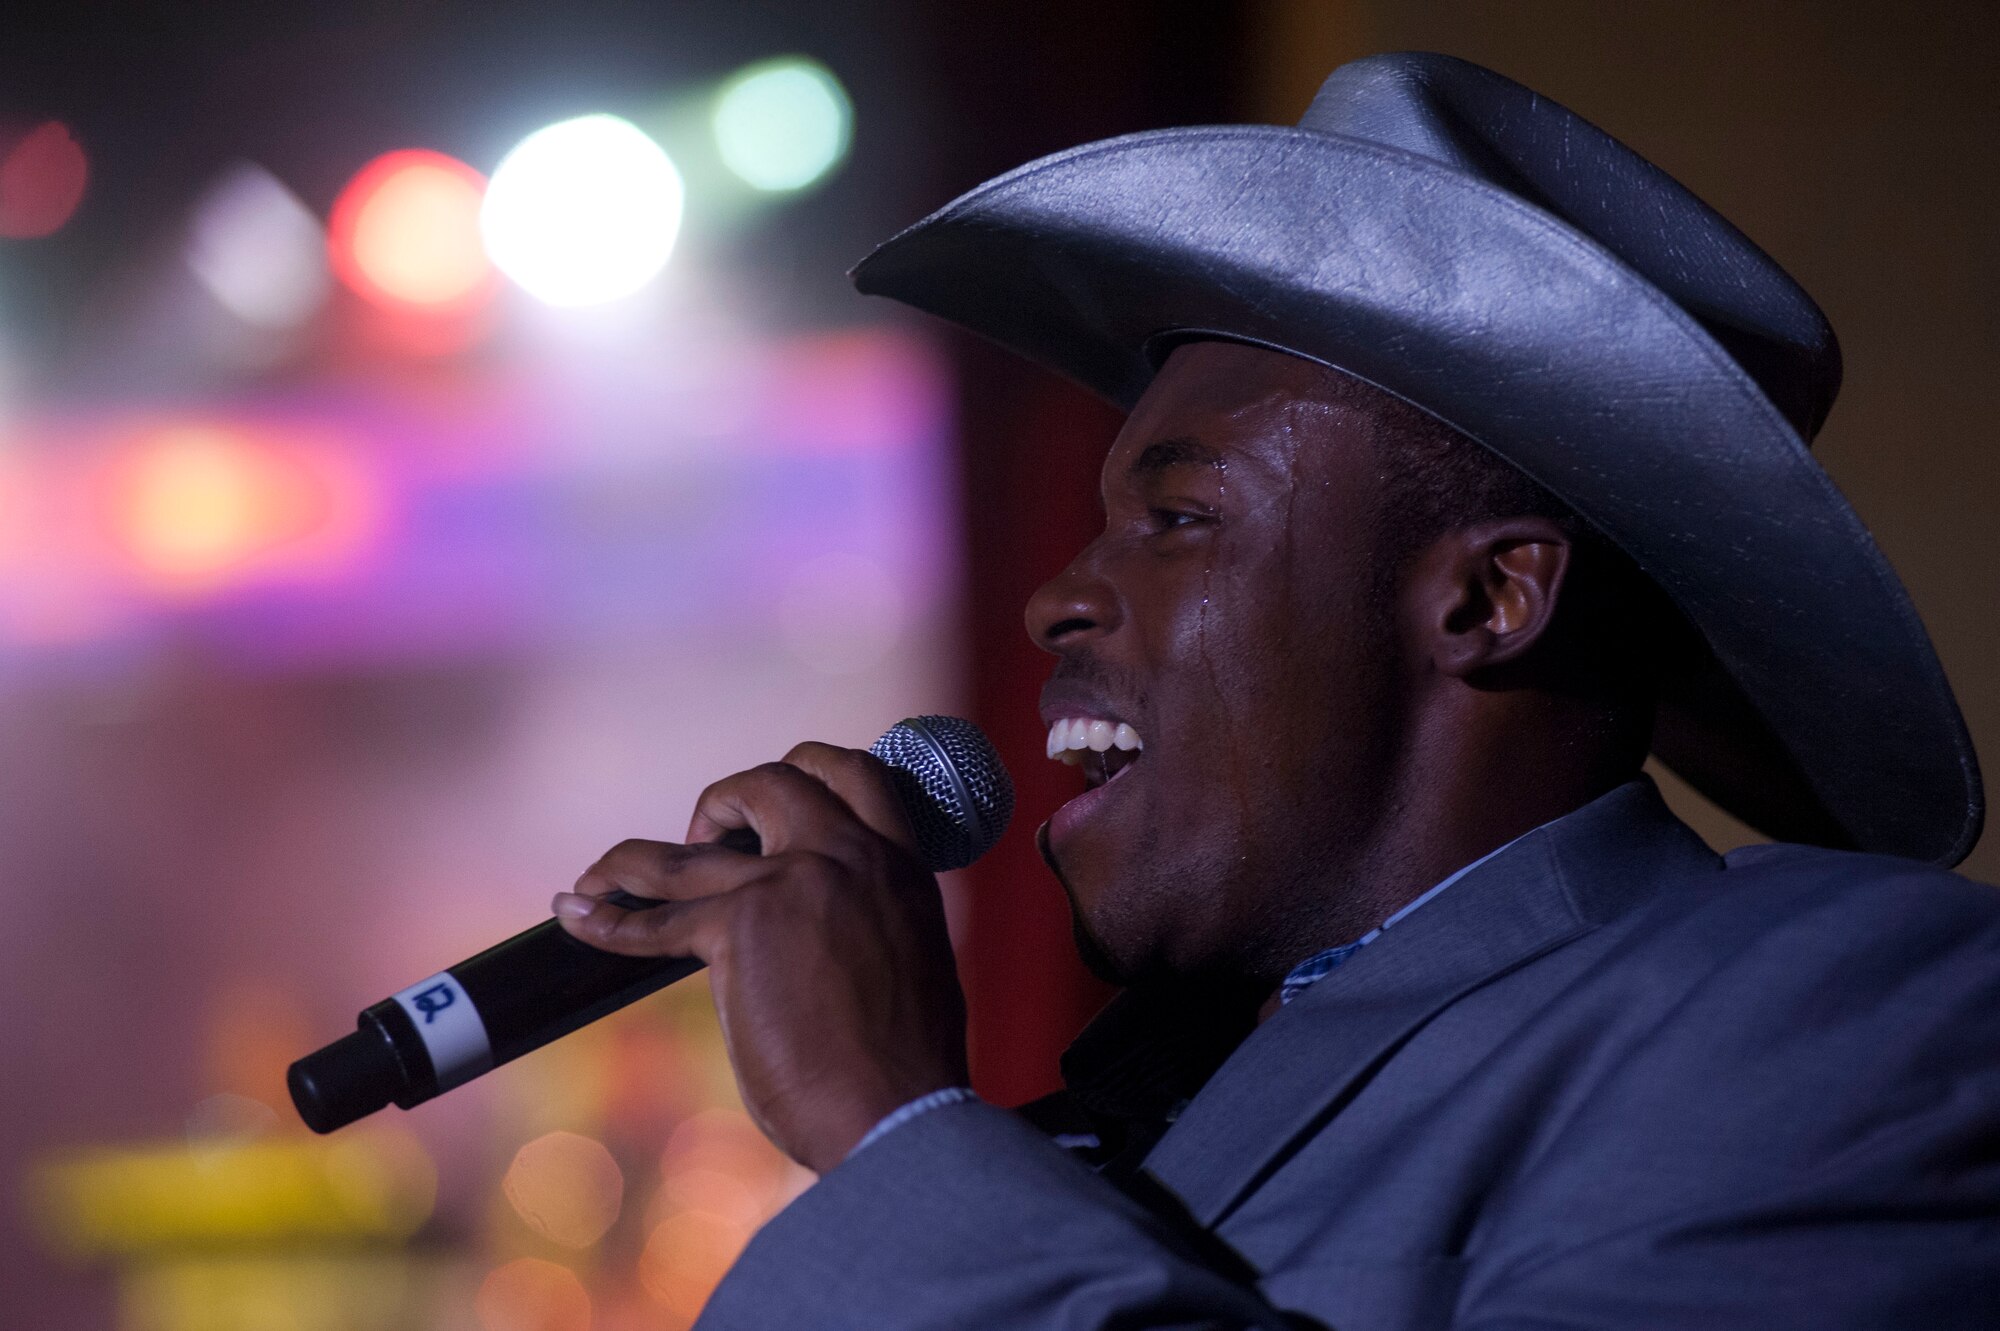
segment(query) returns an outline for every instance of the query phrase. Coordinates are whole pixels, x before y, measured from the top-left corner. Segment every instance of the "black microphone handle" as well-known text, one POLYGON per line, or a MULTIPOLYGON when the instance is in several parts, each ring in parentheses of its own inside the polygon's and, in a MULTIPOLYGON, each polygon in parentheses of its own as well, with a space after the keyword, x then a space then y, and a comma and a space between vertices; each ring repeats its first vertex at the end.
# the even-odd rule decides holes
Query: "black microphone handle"
MULTIPOLYGON (((606 952, 579 941, 551 918, 360 1012, 354 1032, 293 1063, 288 1071, 288 1086, 297 1111, 312 1130, 325 1134, 393 1104, 407 1110, 704 968, 695 958, 630 957, 606 952)), ((739 831, 723 837, 724 844, 751 854, 760 850, 754 833, 739 831)), ((629 909, 644 909, 661 903, 616 891, 606 899, 629 909)))

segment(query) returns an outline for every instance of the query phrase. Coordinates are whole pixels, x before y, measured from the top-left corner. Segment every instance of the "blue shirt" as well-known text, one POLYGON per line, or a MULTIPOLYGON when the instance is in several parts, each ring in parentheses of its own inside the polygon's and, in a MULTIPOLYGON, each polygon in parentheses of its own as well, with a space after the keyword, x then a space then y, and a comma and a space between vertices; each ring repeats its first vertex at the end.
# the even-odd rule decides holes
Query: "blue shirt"
POLYGON ((1308 958, 1286 974, 1280 985, 1279 996, 1281 1004, 1289 1003, 1309 986, 1323 978, 1365 946, 1478 867, 1515 843, 1510 841, 1456 871, 1387 917, 1381 925, 1355 941, 1327 949, 1308 958))

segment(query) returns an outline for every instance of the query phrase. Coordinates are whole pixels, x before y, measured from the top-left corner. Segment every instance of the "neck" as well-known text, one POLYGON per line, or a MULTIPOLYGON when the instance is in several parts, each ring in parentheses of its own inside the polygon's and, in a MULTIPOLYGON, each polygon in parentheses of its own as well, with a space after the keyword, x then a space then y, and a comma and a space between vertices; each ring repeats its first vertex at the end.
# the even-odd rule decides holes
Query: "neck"
POLYGON ((1318 928, 1292 942, 1292 964, 1323 949, 1354 940, 1452 873, 1538 827, 1587 804, 1637 775, 1645 748, 1613 714, 1570 698, 1524 689, 1492 694, 1461 687, 1418 715, 1383 787, 1389 792, 1375 827, 1329 884, 1318 928))

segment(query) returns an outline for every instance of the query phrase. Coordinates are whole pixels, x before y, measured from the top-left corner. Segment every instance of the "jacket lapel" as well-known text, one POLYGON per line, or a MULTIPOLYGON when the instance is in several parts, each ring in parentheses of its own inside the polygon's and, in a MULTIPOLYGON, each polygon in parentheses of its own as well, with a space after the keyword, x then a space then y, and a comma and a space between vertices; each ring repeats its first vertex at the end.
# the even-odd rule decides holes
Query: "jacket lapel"
POLYGON ((1631 782, 1513 844, 1397 925, 1257 1028, 1226 1061, 1147 1158, 1144 1169, 1180 1199, 1200 1225, 1216 1225, 1318 1130, 1432 1017, 1464 994, 1580 936, 1620 912, 1671 874, 1720 866, 1714 854, 1668 812, 1649 780, 1631 782))

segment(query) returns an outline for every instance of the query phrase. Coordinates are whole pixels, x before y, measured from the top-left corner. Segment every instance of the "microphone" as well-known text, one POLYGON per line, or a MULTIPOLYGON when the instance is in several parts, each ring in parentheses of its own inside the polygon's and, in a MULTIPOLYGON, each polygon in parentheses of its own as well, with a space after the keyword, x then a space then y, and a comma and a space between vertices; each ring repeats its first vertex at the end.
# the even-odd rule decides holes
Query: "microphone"
MULTIPOLYGON (((603 951, 576 940, 552 918, 361 1011, 356 1031, 291 1064, 286 1080, 302 1120, 315 1132, 328 1133, 388 1106, 414 1107, 703 968, 694 958, 629 957, 603 951)), ((903 720, 880 737, 869 751, 887 765, 924 859, 934 872, 960 868, 980 857, 997 842, 1013 813, 1013 785, 989 740, 974 724, 960 718, 928 715, 903 720)), ((724 840, 736 849, 757 852, 756 834, 743 829, 724 840)), ((617 892, 606 899, 637 910, 662 903, 617 892)))

